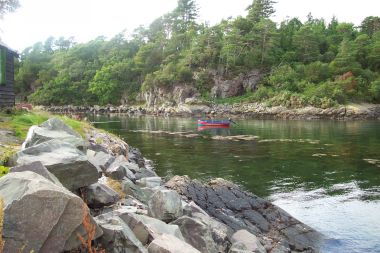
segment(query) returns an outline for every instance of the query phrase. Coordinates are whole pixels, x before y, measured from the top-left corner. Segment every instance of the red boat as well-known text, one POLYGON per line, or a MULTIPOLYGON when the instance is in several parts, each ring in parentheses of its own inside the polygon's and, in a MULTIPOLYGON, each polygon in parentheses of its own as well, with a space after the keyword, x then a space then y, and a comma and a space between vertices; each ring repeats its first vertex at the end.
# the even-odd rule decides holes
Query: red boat
POLYGON ((198 126, 204 126, 221 127, 229 127, 229 126, 231 122, 230 120, 198 120, 198 126))

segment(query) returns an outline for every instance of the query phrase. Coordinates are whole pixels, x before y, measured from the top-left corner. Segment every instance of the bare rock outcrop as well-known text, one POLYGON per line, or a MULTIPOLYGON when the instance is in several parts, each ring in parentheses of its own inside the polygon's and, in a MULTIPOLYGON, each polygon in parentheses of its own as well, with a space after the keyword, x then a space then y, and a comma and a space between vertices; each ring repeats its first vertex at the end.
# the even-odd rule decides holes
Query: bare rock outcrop
POLYGON ((177 191, 180 194, 192 200, 211 216, 216 218, 228 226, 235 231, 244 229, 258 237, 266 249, 274 250, 279 248, 298 251, 317 250, 323 237, 320 233, 297 220, 280 208, 265 200, 258 197, 251 193, 245 192, 232 183, 222 179, 216 179, 204 184, 196 180, 191 180, 187 177, 174 176, 166 185, 167 187, 177 191))

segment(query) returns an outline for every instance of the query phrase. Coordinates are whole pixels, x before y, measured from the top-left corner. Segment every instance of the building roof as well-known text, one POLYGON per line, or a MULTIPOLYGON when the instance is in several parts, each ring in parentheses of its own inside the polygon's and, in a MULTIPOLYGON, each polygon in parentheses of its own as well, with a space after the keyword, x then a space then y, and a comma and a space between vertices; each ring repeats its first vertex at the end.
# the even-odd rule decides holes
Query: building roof
POLYGON ((11 48, 3 42, 2 42, 0 38, 0 47, 4 47, 8 49, 8 50, 12 52, 16 55, 18 56, 19 55, 17 51, 11 48))

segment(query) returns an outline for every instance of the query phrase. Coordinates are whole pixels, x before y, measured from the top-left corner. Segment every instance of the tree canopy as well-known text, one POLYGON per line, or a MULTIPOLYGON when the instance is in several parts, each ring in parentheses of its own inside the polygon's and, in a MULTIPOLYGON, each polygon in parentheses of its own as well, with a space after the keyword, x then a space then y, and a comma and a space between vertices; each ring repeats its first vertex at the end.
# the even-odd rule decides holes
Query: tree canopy
POLYGON ((147 27, 140 27, 126 37, 123 32, 109 40, 103 37, 99 37, 87 43, 78 44, 71 38, 49 38, 44 42, 40 42, 24 50, 16 67, 16 90, 19 94, 28 95, 31 101, 37 104, 118 104, 122 102, 134 103, 139 93, 159 87, 172 87, 183 84, 192 85, 201 93, 203 99, 207 100, 211 98, 210 94, 215 74, 227 79, 246 74, 253 70, 258 70, 266 76, 254 90, 246 89, 244 97, 249 101, 260 101, 275 105, 299 106, 312 105, 320 107, 327 107, 352 101, 380 102, 380 17, 366 17, 358 28, 352 24, 340 22, 335 18, 329 21, 316 18, 309 14, 306 23, 296 18, 291 18, 278 24, 271 20, 274 10, 274 0, 254 0, 248 8, 247 16, 224 20, 213 26, 197 22, 198 8, 194 0, 178 0, 178 5, 174 10, 158 18, 147 27))

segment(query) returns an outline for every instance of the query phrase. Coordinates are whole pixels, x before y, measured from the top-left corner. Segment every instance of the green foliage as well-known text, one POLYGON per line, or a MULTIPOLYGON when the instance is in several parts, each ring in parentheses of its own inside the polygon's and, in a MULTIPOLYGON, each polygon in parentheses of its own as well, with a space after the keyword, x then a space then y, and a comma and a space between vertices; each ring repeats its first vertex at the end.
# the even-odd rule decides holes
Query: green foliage
POLYGON ((370 94, 375 102, 380 102, 380 78, 376 79, 378 80, 373 81, 370 85, 370 94))
POLYGON ((9 172, 9 168, 4 166, 0 165, 0 177, 1 177, 5 175, 9 172))
POLYGON ((215 75, 225 79, 235 79, 238 75, 243 76, 255 69, 267 74, 257 86, 255 91, 249 91, 241 97, 217 100, 218 103, 257 101, 294 107, 309 105, 321 107, 333 106, 338 103, 357 102, 379 102, 377 79, 380 73, 380 17, 366 17, 359 28, 350 23, 339 22, 335 17, 328 23, 309 14, 306 23, 292 17, 278 25, 270 19, 274 12, 274 0, 253 0, 245 17, 230 18, 212 26, 197 23, 198 9, 195 0, 178 0, 176 8, 155 20, 147 27, 140 27, 127 37, 121 33, 109 40, 99 37, 87 43, 77 44, 70 38, 49 38, 44 42, 39 42, 22 52, 20 62, 16 62, 15 90, 23 98, 29 95, 28 99, 35 104, 50 105, 59 105, 70 104, 81 105, 134 103, 139 92, 154 90, 158 87, 166 87, 169 92, 170 87, 184 84, 194 86, 205 100, 209 99, 210 92, 215 83, 215 75))

